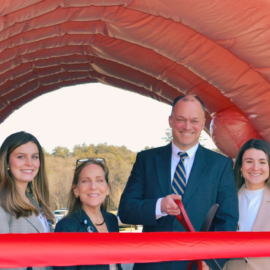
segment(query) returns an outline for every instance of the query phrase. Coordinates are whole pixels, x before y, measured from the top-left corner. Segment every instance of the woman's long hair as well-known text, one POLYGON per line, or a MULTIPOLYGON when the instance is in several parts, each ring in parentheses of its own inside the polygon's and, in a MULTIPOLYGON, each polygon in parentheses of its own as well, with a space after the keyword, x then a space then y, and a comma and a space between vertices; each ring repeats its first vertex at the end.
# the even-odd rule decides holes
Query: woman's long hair
POLYGON ((41 208, 46 217, 50 222, 54 223, 54 216, 50 209, 48 181, 45 169, 45 162, 43 150, 38 141, 34 136, 28 133, 24 132, 19 132, 13 134, 6 138, 1 147, 0 152, 0 205, 8 212, 12 215, 14 215, 18 218, 23 216, 28 217, 34 213, 37 215, 39 214, 39 209, 32 204, 25 202, 21 197, 16 187, 15 180, 8 167, 10 155, 14 150, 20 146, 29 142, 35 143, 38 148, 39 152, 40 166, 37 174, 33 180, 28 183, 26 191, 35 199, 41 208))
MULTIPOLYGON (((234 168, 234 172, 236 180, 237 188, 238 189, 240 189, 245 182, 245 180, 242 175, 241 170, 240 170, 242 166, 242 159, 245 152, 249 149, 256 149, 262 151, 266 154, 268 161, 269 167, 270 169, 270 144, 267 142, 263 140, 257 139, 252 139, 243 144, 239 151, 235 161, 234 168)), ((269 187, 270 185, 269 177, 266 181, 266 183, 269 187)))
MULTIPOLYGON (((75 196, 74 192, 74 188, 78 185, 80 174, 83 169, 89 165, 94 164, 99 166, 103 169, 105 176, 106 183, 107 183, 110 188, 109 179, 109 170, 105 162, 97 160, 98 159, 93 158, 89 158, 87 161, 83 162, 77 166, 74 172, 74 175, 71 187, 68 198, 67 206, 69 213, 70 214, 71 214, 81 208, 82 205, 79 196, 77 199, 75 196)), ((106 211, 108 207, 109 201, 109 197, 108 195, 103 203, 102 202, 101 208, 106 211)))

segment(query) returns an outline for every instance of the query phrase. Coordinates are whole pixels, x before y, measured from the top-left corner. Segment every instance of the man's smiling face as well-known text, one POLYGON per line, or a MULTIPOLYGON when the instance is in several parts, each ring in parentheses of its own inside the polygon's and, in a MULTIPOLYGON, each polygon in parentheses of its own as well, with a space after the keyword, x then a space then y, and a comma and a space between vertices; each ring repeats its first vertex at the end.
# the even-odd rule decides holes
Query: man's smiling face
POLYGON ((173 139, 174 144, 179 148, 184 151, 188 150, 194 146, 198 143, 201 132, 203 130, 205 122, 204 112, 201 105, 199 101, 192 96, 188 96, 183 99, 179 100, 174 107, 172 115, 169 118, 169 124, 172 129, 173 139))

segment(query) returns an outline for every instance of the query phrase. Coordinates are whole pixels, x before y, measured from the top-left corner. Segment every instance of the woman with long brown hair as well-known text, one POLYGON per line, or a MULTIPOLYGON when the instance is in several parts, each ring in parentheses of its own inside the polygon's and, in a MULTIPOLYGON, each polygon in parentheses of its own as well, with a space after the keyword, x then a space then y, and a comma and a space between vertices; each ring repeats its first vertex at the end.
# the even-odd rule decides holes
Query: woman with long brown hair
POLYGON ((31 134, 23 132, 19 132, 13 134, 6 138, 1 147, 0 152, 0 233, 28 233, 51 232, 51 223, 54 223, 54 216, 50 209, 48 183, 45 168, 45 163, 43 151, 37 139, 31 134))

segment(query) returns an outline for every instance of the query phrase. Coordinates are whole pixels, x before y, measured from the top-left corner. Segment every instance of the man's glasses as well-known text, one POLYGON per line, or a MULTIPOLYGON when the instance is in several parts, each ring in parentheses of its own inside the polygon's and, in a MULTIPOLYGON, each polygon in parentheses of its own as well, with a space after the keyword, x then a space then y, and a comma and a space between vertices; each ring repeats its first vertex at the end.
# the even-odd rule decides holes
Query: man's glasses
POLYGON ((76 166, 77 168, 78 164, 89 161, 94 160, 92 161, 104 162, 102 163, 106 164, 106 162, 104 158, 87 158, 83 159, 77 159, 76 162, 76 166))

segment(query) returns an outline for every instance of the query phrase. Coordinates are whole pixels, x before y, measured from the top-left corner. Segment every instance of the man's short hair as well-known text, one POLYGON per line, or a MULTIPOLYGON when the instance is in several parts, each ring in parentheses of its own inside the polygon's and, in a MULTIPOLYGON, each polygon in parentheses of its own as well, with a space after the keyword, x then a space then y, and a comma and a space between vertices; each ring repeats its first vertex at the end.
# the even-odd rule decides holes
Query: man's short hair
POLYGON ((172 116, 173 112, 175 106, 178 101, 183 99, 183 101, 189 101, 189 98, 187 97, 191 96, 193 97, 200 102, 201 105, 204 113, 205 113, 205 106, 203 102, 198 96, 190 94, 186 95, 184 95, 176 97, 174 100, 173 104, 172 105, 172 109, 171 114, 172 116))

